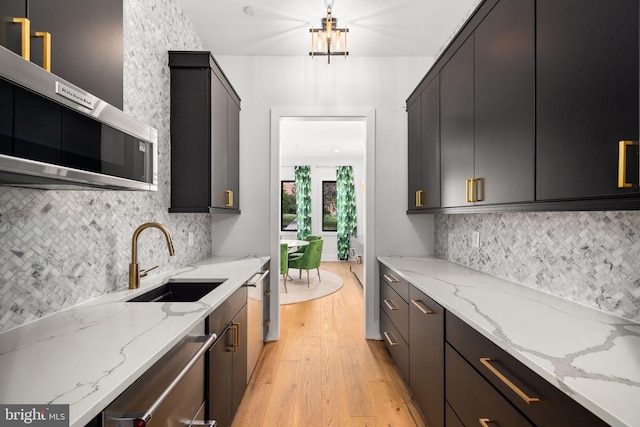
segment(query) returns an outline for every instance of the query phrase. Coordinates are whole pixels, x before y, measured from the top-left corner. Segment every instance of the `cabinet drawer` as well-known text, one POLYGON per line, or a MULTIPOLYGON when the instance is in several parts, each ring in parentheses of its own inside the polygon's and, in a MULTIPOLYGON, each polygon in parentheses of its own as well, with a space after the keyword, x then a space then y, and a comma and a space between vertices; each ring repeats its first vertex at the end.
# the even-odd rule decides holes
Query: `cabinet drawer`
POLYGON ((381 331, 385 344, 391 355, 405 383, 408 384, 409 380, 409 347, 384 311, 381 311, 380 315, 381 331))
POLYGON ((208 327, 207 334, 216 333, 219 337, 222 334, 227 326, 247 303, 247 286, 240 286, 231 296, 215 309, 208 319, 208 327))
POLYGON ((380 277, 381 283, 386 283, 407 303, 409 299, 409 286, 407 281, 402 278, 390 268, 381 263, 380 264, 380 277))
POLYGON ((452 346, 480 373, 521 411, 539 427, 551 427, 555 426, 572 427, 603 427, 608 425, 568 396, 503 350, 451 313, 447 312, 446 317, 446 341, 452 346), (539 403, 528 403, 524 400, 526 396, 540 399, 539 403), (502 379, 498 375, 505 377, 512 383, 511 387, 502 379), (516 388, 523 393, 522 398, 515 389, 516 388))
POLYGON ((386 283, 381 283, 380 302, 381 307, 406 341, 409 342, 409 305, 386 283))
POLYGON ((474 426, 483 425, 481 419, 489 426, 518 427, 532 427, 534 426, 480 375, 448 344, 445 347, 446 373, 446 400, 465 426, 474 426))

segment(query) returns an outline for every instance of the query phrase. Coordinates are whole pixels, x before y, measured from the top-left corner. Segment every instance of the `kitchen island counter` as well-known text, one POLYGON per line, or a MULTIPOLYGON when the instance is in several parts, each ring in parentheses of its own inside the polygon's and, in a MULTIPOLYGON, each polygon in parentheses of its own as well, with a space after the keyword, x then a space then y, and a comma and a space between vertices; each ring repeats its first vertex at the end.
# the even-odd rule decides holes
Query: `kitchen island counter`
POLYGON ((142 281, 139 289, 117 291, 37 320, 0 334, 0 404, 70 404, 70 427, 82 427, 92 419, 196 326, 268 262, 269 257, 212 257, 142 281), (208 282, 217 280, 225 282, 197 302, 153 303, 125 302, 129 299, 170 281, 208 282))
POLYGON ((377 257, 381 263, 387 266, 492 342, 606 422, 615 427, 640 426, 640 324, 580 304, 447 261, 431 257, 392 257, 377 257))

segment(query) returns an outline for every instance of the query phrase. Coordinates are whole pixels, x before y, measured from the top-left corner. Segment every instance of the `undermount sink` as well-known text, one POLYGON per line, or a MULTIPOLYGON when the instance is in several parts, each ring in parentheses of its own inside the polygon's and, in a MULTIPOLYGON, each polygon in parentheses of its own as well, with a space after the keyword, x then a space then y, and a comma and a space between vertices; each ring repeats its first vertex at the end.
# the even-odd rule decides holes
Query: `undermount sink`
POLYGON ((224 282, 170 282, 149 291, 126 301, 130 302, 190 302, 197 301, 216 288, 224 282))

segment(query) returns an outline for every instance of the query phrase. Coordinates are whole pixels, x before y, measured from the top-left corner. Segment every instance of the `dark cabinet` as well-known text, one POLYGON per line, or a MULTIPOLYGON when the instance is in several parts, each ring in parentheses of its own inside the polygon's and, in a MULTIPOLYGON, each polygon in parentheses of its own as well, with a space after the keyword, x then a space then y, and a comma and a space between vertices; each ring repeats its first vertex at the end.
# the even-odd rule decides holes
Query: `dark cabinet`
POLYGON ((207 419, 216 421, 218 427, 230 427, 234 416, 240 403, 248 382, 247 363, 248 354, 247 287, 243 286, 237 290, 209 316, 207 325, 208 333, 217 333, 219 337, 210 351, 208 356, 207 401, 207 419))
POLYGON ((100 0, 30 0, 27 7, 26 1, 12 1, 0 5, 1 26, 0 31, 0 44, 21 55, 23 54, 23 44, 28 43, 30 52, 29 59, 40 66, 45 66, 45 57, 49 55, 51 72, 113 105, 122 109, 123 103, 123 1, 107 2, 100 0), (30 22, 29 38, 25 41, 22 40, 23 24, 13 22, 13 18, 27 18, 30 22), (47 50, 44 34, 50 34, 50 46, 47 50))
POLYGON ((534 125, 534 77, 534 1, 500 0, 440 72, 441 84, 441 130, 442 206, 449 207, 482 204, 529 202, 534 200, 534 158, 535 154, 534 125))
POLYGON ((601 0, 589 0, 578 2, 547 0, 537 0, 537 51, 536 62, 537 84, 536 130, 537 134, 537 200, 545 200, 607 196, 639 192, 637 147, 629 148, 623 170, 628 169, 626 176, 629 187, 619 188, 619 140, 638 141, 639 100, 638 96, 639 4, 637 0, 620 0, 613 3, 601 0))
POLYGON ((387 267, 380 263, 380 323, 381 331, 385 344, 395 363, 402 378, 407 385, 409 384, 409 311, 408 303, 409 293, 409 285, 407 281, 401 278, 387 267))
POLYGON ((474 38, 472 34, 441 70, 440 76, 441 149, 441 203, 443 207, 465 206, 474 200, 470 179, 474 178, 474 76, 473 72, 474 50, 474 38))
POLYGON ((410 368, 409 383, 414 398, 421 410, 428 426, 444 426, 445 415, 444 376, 444 323, 445 311, 441 306, 410 284, 410 292, 409 319, 410 331, 409 364, 410 368))
POLYGON ((408 210, 419 210, 425 208, 434 208, 440 206, 440 87, 437 75, 412 102, 407 108, 408 114, 408 185, 408 210))
POLYGON ((209 52, 183 52, 171 51, 169 55, 169 64, 171 68, 171 203, 170 212, 208 212, 239 213, 239 121, 240 99, 209 52))

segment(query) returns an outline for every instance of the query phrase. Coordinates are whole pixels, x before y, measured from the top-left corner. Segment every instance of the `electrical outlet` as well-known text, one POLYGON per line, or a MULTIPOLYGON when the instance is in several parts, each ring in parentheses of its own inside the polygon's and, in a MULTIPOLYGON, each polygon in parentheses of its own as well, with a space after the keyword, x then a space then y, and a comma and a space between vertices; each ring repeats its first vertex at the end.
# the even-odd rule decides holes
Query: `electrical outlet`
POLYGON ((192 232, 188 232, 188 246, 191 247, 194 245, 194 233, 192 232))
POLYGON ((480 244, 479 237, 479 232, 475 231, 477 232, 472 232, 471 241, 471 246, 474 248, 479 248, 480 244))

